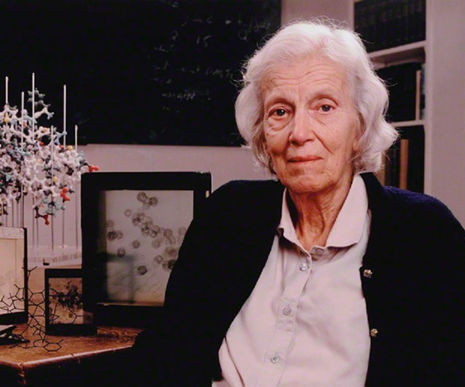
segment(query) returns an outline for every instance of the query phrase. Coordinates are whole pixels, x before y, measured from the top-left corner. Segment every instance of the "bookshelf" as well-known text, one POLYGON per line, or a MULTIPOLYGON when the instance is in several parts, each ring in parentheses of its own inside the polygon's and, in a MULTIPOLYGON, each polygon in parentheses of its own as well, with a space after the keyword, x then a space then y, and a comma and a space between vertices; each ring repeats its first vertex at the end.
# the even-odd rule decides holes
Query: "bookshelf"
POLYGON ((378 173, 379 180, 384 184, 420 192, 424 192, 425 160, 425 129, 427 124, 424 118, 425 102, 426 45, 426 0, 363 0, 354 3, 354 27, 364 41, 375 69, 380 77, 386 82, 390 95, 390 103, 386 118, 399 130, 400 137, 387 153, 383 170, 378 173))
POLYGON ((415 62, 425 62, 425 54, 426 40, 421 41, 412 43, 396 47, 393 47, 370 53, 369 52, 369 56, 373 63, 376 69, 392 65, 406 63, 414 61, 415 62))
POLYGON ((403 128, 413 126, 425 126, 427 121, 419 119, 421 120, 402 121, 395 122, 395 127, 398 128, 403 128))

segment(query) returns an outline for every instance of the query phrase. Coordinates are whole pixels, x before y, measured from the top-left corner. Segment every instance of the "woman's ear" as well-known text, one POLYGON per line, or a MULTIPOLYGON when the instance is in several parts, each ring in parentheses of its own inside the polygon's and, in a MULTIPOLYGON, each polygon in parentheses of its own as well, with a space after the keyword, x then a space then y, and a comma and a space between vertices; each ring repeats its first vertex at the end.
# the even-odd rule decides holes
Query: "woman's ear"
POLYGON ((355 154, 359 154, 361 150, 361 134, 359 134, 355 140, 353 146, 353 153, 355 154))
POLYGON ((358 120, 356 129, 356 135, 353 147, 353 151, 355 155, 360 153, 362 149, 361 140, 365 132, 365 125, 364 120, 361 114, 359 112, 358 116, 358 120))

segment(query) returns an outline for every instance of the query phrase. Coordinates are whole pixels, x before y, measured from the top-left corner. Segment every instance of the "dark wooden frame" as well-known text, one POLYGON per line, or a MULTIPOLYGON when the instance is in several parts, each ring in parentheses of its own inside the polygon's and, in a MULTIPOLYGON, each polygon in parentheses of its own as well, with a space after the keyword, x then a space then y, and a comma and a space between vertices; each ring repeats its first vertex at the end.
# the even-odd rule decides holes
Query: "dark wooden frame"
MULTIPOLYGON (((82 283, 81 288, 76 294, 81 297, 80 303, 82 308, 82 318, 82 322, 58 323, 53 323, 54 315, 51 311, 51 299, 54 295, 52 292, 53 288, 50 283, 51 280, 56 279, 82 279, 82 269, 66 268, 45 268, 45 329, 47 334, 69 336, 92 335, 96 333, 96 326, 94 325, 90 314, 85 311, 83 301, 84 287, 82 283)), ((68 294, 63 297, 69 296, 69 298, 75 297, 76 293, 68 294)))
MULTIPOLYGON (((24 304, 24 311, 10 312, 0 314, 0 324, 7 325, 11 324, 24 323, 28 322, 28 277, 27 254, 27 232, 26 228, 6 227, 1 226, 2 229, 11 229, 18 230, 14 232, 22 233, 24 241, 24 256, 20 257, 22 264, 22 273, 18 273, 23 275, 23 285, 22 290, 19 286, 18 293, 23 293, 15 295, 15 297, 19 297, 24 304)), ((2 237, 3 233, 4 232, 0 232, 0 238, 11 239, 22 239, 20 238, 12 238, 2 237)), ((10 300, 3 300, 7 303, 13 302, 10 300)), ((0 256, 0 261, 6 258, 0 256)))
MULTIPOLYGON (((162 304, 158 305, 147 303, 135 302, 130 298, 116 301, 109 296, 106 287, 107 273, 107 264, 111 258, 104 246, 107 240, 103 240, 103 233, 102 228, 108 218, 108 214, 102 209, 103 194, 108 191, 191 191, 193 195, 193 217, 201 204, 211 192, 211 173, 191 172, 110 172, 108 173, 96 173, 83 175, 81 189, 81 217, 83 256, 82 262, 84 285, 87 290, 84 295, 85 309, 93 313, 95 324, 102 325, 143 327, 155 322, 162 311, 162 304)), ((121 203, 121 208, 126 208, 127 203, 121 203)), ((135 278, 135 274, 130 274, 135 278)))

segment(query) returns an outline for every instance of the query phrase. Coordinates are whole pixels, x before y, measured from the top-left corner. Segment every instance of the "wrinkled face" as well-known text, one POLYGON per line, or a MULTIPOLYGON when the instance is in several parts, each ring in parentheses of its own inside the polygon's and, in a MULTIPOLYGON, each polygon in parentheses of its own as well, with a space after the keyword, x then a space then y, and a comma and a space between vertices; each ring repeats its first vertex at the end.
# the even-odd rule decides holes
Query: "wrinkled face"
POLYGON ((315 194, 327 192, 350 183, 353 174, 352 161, 356 146, 359 130, 358 116, 344 71, 341 67, 328 59, 316 58, 303 59, 289 66, 276 66, 268 73, 262 88, 264 103, 264 131, 267 151, 272 159, 274 169, 279 179, 293 194, 315 194))

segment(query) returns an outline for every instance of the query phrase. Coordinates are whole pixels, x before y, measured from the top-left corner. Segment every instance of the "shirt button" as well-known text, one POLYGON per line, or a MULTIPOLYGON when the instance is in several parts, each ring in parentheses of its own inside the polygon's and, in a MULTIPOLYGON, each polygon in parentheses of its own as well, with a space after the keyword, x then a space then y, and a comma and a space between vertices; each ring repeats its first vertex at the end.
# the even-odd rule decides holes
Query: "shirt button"
POLYGON ((290 314, 292 310, 291 309, 290 307, 285 307, 283 310, 283 314, 287 316, 288 315, 290 314))
POLYGON ((304 262, 300 264, 300 270, 302 271, 306 271, 309 267, 308 263, 304 262))
POLYGON ((279 361, 279 357, 275 355, 276 356, 271 357, 270 360, 273 364, 275 364, 279 361))
POLYGON ((363 276, 367 278, 371 278, 373 274, 373 272, 369 269, 365 269, 363 272, 363 276))
POLYGON ((374 328, 370 330, 370 336, 373 338, 377 337, 378 333, 378 330, 374 328))

